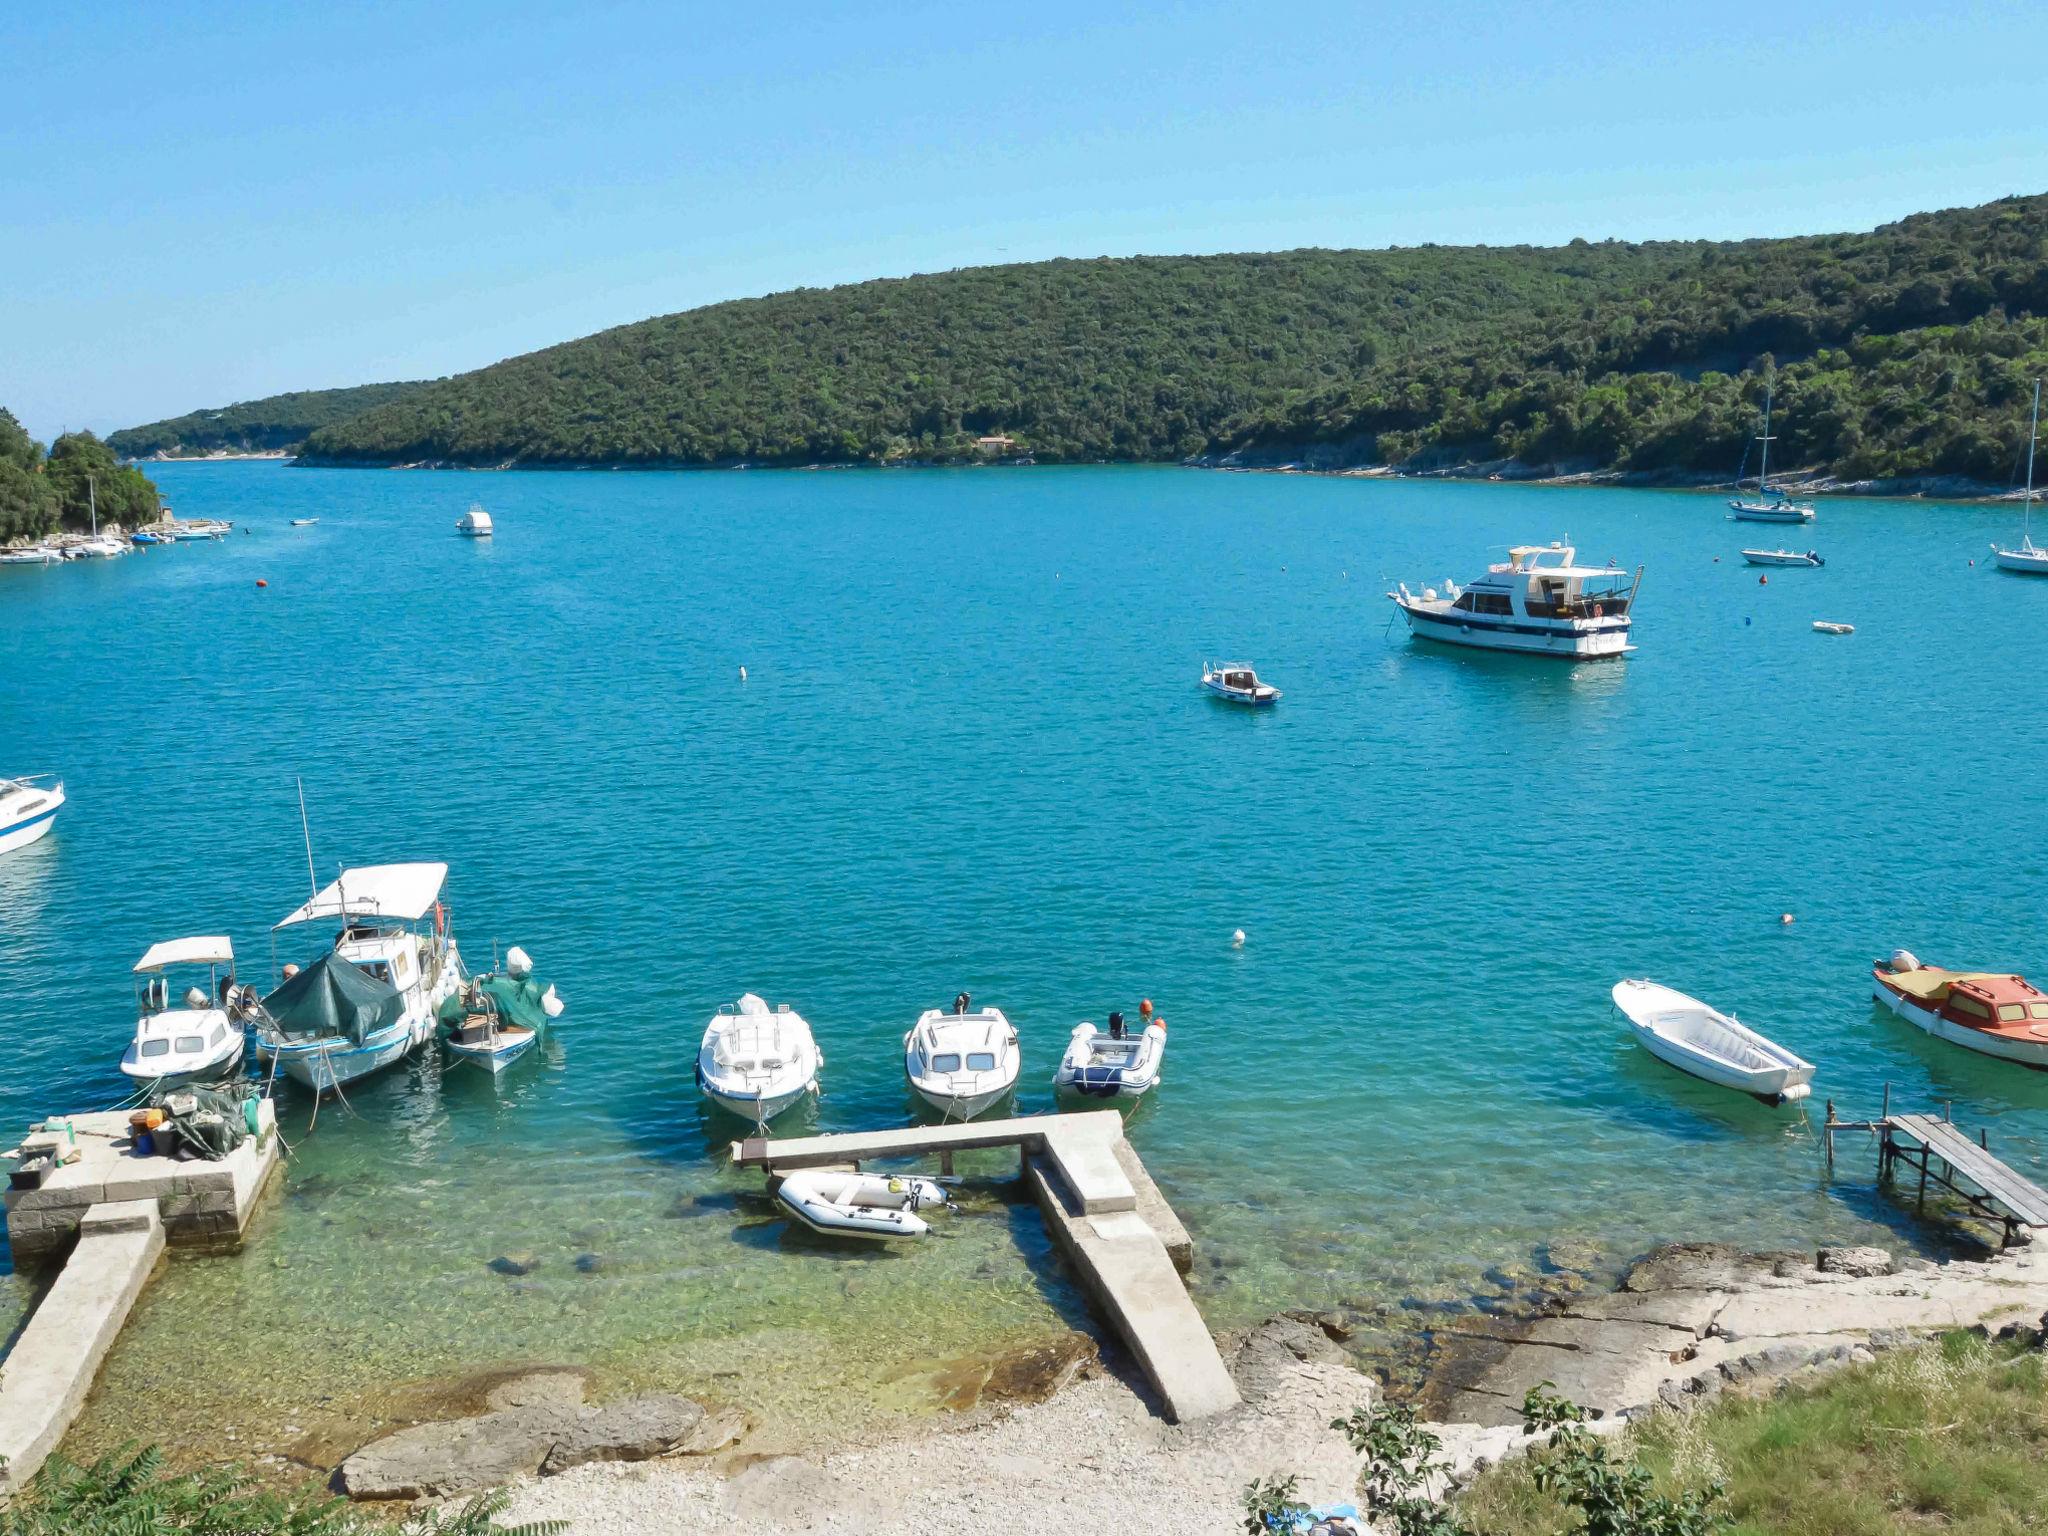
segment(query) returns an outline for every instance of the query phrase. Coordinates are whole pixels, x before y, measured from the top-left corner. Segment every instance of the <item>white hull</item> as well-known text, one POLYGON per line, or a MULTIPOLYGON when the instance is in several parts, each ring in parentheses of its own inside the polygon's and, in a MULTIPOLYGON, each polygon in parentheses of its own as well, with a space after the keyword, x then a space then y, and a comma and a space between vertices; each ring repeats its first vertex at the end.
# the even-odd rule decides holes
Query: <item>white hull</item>
POLYGON ((975 1095, 955 1096, 938 1089, 929 1089, 913 1081, 912 1088, 923 1100, 950 1120, 971 1120, 1000 1104, 1014 1093, 1016 1085, 1013 1081, 996 1090, 975 1095))
POLYGON ((120 1062, 121 1071, 140 1086, 147 1085, 159 1091, 215 1081, 232 1074, 239 1066, 245 1053, 246 1041, 242 1029, 235 1028, 221 1049, 211 1060, 160 1073, 142 1067, 132 1043, 120 1062))
POLYGON ((2036 1070, 2048 1070, 2048 1040, 2029 1042, 2002 1037, 1959 1025, 1874 981, 1873 996, 1898 1016, 1933 1037, 1984 1055, 2014 1062, 2036 1070))
POLYGON ((970 1120, 995 1106, 1013 1094, 1021 1066, 1016 1031, 1000 1009, 985 1009, 975 1012, 927 1011, 904 1037, 904 1071, 911 1090, 950 1120, 970 1120))
POLYGON ((1055 1072, 1054 1085, 1058 1093, 1099 1100, 1130 1101, 1141 1098, 1157 1085, 1162 1074, 1166 1037, 1164 1027, 1156 1022, 1118 1042, 1086 1022, 1076 1027, 1067 1050, 1055 1072))
POLYGON ((501 1073, 532 1049, 539 1039, 538 1031, 518 1027, 504 1029, 491 1041, 475 1045, 466 1045, 450 1040, 444 1042, 450 1054, 459 1062, 468 1062, 495 1075, 501 1073))
POLYGON ((18 825, 0 833, 0 854, 29 845, 47 835, 54 825, 54 812, 18 825))
POLYGON ((2048 575, 2048 550, 2032 549, 2024 547, 2015 550, 1994 549, 1994 560, 2001 569, 2027 574, 2048 575))
POLYGON ((1630 623, 1626 618, 1571 621, 1550 621, 1523 619, 1488 621, 1453 610, 1448 604, 1431 605, 1419 600, 1396 601, 1416 637, 1476 649, 1551 656, 1569 660, 1619 659, 1637 649, 1629 641, 1630 623))
POLYGON ((1643 1046, 1656 1058, 1699 1079, 1774 1103, 1797 1101, 1809 1096, 1814 1067, 1730 1016, 1672 989, 1642 981, 1621 981, 1612 990, 1613 999, 1643 1046))
POLYGON ((1743 550, 1743 555, 1747 563, 1758 566, 1783 567, 1818 567, 1824 563, 1819 559, 1808 555, 1779 551, 1743 550))
POLYGON ((870 1241, 924 1237, 930 1226, 917 1212, 921 1207, 946 1205, 948 1196, 942 1186, 926 1178, 895 1177, 814 1169, 791 1173, 779 1185, 774 1196, 787 1212, 810 1229, 828 1235, 858 1238, 870 1241))
POLYGON ((258 1062, 267 1070, 275 1056, 277 1068, 286 1076, 321 1094, 346 1086, 394 1064, 413 1053, 431 1034, 431 1026, 425 1029, 397 1028, 356 1047, 345 1042, 289 1042, 277 1047, 259 1042, 256 1052, 258 1062))
POLYGON ((1813 508, 1794 503, 1748 502, 1738 500, 1729 502, 1732 517, 1736 520, 1766 523, 1791 524, 1810 522, 1817 516, 1813 508))
POLYGON ((56 816, 66 803, 61 783, 40 791, 32 781, 20 781, 20 788, 12 780, 0 785, 0 826, 0 853, 6 853, 38 841, 52 830, 56 816))
POLYGON ((786 1004, 772 1010, 755 994, 747 993, 734 1005, 726 1005, 707 1025, 693 1073, 699 1090, 719 1108, 761 1127, 817 1091, 824 1060, 806 1021, 786 1004))
POLYGON ((816 1089, 815 1082, 791 1092, 761 1096, 738 1093, 719 1089, 700 1077, 699 1085, 705 1096, 719 1107, 744 1120, 764 1124, 788 1111, 816 1089))

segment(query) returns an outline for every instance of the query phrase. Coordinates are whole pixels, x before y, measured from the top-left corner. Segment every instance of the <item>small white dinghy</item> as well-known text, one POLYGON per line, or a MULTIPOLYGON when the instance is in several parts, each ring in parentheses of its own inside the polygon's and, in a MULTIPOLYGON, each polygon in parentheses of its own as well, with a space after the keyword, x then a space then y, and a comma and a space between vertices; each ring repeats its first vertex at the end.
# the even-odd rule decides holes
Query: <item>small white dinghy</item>
POLYGON ((1648 1050, 1663 1061, 1700 1079, 1750 1094, 1772 1105, 1807 1098, 1815 1067, 1734 1019, 1683 993, 1645 980, 1623 980, 1612 988, 1612 999, 1648 1050))
POLYGON ((819 1233, 875 1240, 924 1237, 930 1230, 929 1223, 916 1213, 923 1207, 947 1205, 947 1191, 933 1180, 918 1177, 890 1176, 824 1169, 794 1171, 783 1179, 775 1193, 777 1200, 799 1221, 819 1233))
POLYGON ((1814 551, 1799 553, 1781 549, 1771 550, 1745 549, 1741 551, 1746 562, 1752 565, 1782 567, 1821 567, 1826 562, 1814 551))
POLYGON ((973 1009, 968 993, 958 995, 951 1011, 926 1010, 905 1037, 905 1073, 912 1090, 951 1120, 968 1120, 989 1110, 1011 1093, 1019 1076, 1020 1060, 1017 1032, 1000 1009, 973 1009))
POLYGON ((1092 1098, 1137 1099, 1158 1085, 1167 1041, 1164 1020, 1151 1019, 1138 1031, 1126 1033, 1120 1013, 1112 1013, 1106 1033, 1087 1020, 1076 1026, 1054 1077, 1055 1090, 1092 1098))
POLYGON ((1826 621, 1814 621, 1812 628, 1817 632, 1832 635, 1853 635, 1855 631, 1854 626, 1846 623, 1826 621))
POLYGON ((748 992, 735 1004, 722 1005, 705 1030, 696 1067, 697 1086, 715 1103, 760 1127, 816 1090, 824 1061, 806 1021, 787 1003, 772 1009, 757 995, 748 992))

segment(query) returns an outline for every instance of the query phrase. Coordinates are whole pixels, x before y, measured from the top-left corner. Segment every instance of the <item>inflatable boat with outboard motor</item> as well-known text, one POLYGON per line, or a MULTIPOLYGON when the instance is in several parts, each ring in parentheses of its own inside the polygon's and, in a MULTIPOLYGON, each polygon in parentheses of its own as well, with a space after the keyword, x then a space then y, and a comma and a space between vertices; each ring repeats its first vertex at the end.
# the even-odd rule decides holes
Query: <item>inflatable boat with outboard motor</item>
POLYGON ((1141 1006, 1141 1028, 1127 1032, 1121 1013, 1111 1013, 1106 1033, 1087 1020, 1076 1026, 1054 1077, 1056 1091, 1090 1097, 1116 1099, 1138 1099, 1159 1083, 1166 1043, 1165 1021, 1153 1016, 1149 1000, 1141 1006))
POLYGON ((878 1175, 823 1169, 795 1171, 785 1177, 775 1192, 777 1200, 801 1223, 822 1234, 877 1240, 923 1237, 929 1233, 929 1223, 916 1213, 922 1208, 947 1205, 949 1199, 943 1186, 928 1178, 878 1175))

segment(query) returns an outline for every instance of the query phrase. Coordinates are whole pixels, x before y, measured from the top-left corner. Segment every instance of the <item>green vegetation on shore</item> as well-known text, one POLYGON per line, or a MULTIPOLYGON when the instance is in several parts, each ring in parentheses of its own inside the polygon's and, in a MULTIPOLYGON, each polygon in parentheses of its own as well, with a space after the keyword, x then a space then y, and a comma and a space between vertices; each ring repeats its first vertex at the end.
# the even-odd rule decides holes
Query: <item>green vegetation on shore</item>
POLYGON ((328 390, 295 392, 220 408, 194 411, 182 416, 116 431, 106 440, 115 453, 127 458, 262 453, 296 450, 314 430, 400 399, 426 385, 415 382, 394 382, 328 390))
POLYGON ((156 486, 136 468, 119 463, 110 447, 89 432, 67 433, 52 443, 47 455, 10 413, 0 408, 0 542, 44 537, 61 527, 86 528, 96 502, 99 521, 131 527, 156 519, 160 503, 156 486))
POLYGON ((1878 482, 1950 477, 2006 485, 2023 441, 2027 380, 2048 368, 2048 194, 1912 217, 1868 233, 1727 242, 1409 249, 1059 261, 957 271, 736 301, 643 321, 440 381, 284 396, 115 433, 112 446, 128 454, 303 446, 303 462, 327 464, 594 465, 634 467, 940 461, 1211 461, 1421 470, 1512 461, 1528 474, 1614 471, 1648 478, 1731 477, 1743 460, 1769 373, 1779 392, 1774 465, 1878 482))

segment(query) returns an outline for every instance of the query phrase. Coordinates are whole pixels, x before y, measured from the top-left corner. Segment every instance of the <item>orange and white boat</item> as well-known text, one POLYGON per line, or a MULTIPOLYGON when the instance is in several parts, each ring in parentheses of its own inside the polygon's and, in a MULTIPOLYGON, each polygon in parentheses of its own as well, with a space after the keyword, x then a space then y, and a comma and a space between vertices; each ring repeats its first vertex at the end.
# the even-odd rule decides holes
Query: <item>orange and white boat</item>
POLYGON ((1899 950, 1887 961, 1876 962, 1873 969, 1874 997, 1901 1017, 1935 1037, 1982 1053, 2048 1071, 2048 996, 2021 976, 2005 973, 1952 971, 1923 965, 1909 951, 1899 950))

